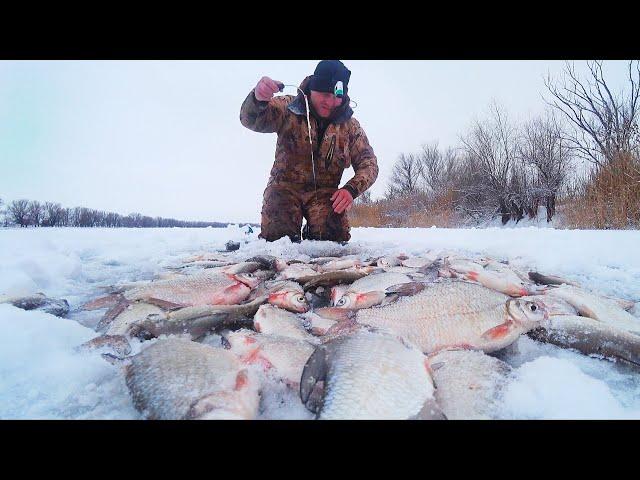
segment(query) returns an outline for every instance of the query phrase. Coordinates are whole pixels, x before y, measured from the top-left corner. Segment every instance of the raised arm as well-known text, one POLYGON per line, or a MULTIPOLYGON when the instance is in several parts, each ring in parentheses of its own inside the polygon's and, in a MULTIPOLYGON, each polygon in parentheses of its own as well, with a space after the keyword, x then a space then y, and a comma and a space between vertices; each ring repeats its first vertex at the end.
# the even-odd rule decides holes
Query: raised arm
POLYGON ((289 96, 279 97, 273 97, 280 89, 281 83, 273 80, 268 77, 263 77, 245 99, 240 110, 240 120, 243 126, 251 130, 262 133, 268 133, 277 132, 283 123, 287 106, 291 99, 289 96))

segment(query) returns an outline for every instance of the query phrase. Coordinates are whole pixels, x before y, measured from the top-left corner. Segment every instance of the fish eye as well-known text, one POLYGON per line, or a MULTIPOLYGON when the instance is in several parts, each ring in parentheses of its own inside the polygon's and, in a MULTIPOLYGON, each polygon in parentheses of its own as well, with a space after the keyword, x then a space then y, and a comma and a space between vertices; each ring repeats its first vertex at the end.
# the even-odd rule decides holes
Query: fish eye
POLYGON ((304 295, 300 295, 296 297, 296 301, 300 303, 305 303, 306 299, 305 299, 304 295))
POLYGON ((336 304, 338 306, 342 306, 346 304, 346 300, 348 300, 344 297, 341 297, 336 304))
POLYGON ((533 313, 534 312, 538 309, 537 305, 533 304, 531 306, 530 304, 530 309, 533 313))

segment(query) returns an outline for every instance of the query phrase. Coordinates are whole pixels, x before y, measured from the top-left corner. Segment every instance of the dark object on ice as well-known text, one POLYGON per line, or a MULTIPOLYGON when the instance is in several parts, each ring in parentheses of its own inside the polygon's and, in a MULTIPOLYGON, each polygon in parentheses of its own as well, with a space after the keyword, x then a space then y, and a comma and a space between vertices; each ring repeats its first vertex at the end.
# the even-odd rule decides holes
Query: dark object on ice
POLYGON ((238 242, 228 241, 225 245, 226 251, 235 251, 239 249, 240 247, 240 243, 238 242))
POLYGON ((575 283, 557 276, 549 275, 544 275, 538 272, 529 272, 528 274, 529 278, 537 284, 548 285, 560 285, 564 284, 571 285, 579 287, 579 285, 575 283))
POLYGON ((59 317, 63 317, 68 314, 70 308, 68 302, 64 299, 55 299, 46 297, 43 293, 37 293, 37 294, 30 296, 12 300, 7 302, 18 308, 25 310, 39 310, 59 317))

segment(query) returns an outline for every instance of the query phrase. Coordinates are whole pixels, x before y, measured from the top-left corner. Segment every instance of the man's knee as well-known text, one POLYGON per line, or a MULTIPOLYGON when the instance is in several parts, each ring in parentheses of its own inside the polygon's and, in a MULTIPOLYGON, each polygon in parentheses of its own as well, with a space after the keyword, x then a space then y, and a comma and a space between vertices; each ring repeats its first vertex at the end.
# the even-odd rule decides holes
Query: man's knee
POLYGON ((275 186, 269 186, 265 191, 263 202, 262 214, 261 231, 259 237, 269 241, 274 241, 286 236, 290 238, 292 242, 299 242, 302 223, 302 209, 301 202, 296 198, 295 194, 288 189, 275 186))
POLYGON ((314 209, 313 213, 309 217, 303 233, 303 238, 311 240, 325 240, 341 242, 350 240, 350 227, 345 213, 341 214, 337 214, 331 209, 314 209))

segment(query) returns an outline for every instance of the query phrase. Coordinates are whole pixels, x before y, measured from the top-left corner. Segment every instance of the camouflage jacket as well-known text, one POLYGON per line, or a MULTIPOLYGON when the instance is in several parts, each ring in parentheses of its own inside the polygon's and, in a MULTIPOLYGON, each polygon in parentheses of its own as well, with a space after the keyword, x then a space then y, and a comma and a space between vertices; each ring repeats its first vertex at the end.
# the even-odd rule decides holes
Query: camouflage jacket
MULTIPOLYGON (((242 105, 239 117, 242 125, 256 132, 267 133, 278 132, 275 159, 270 175, 269 184, 280 181, 301 184, 302 188, 313 188, 313 173, 307 121, 305 100, 302 94, 274 97, 269 101, 262 102, 257 100, 252 89, 242 105)), ((349 105, 349 97, 345 95, 345 102, 333 113, 318 149, 318 121, 314 115, 310 114, 311 132, 314 155, 317 188, 326 187, 338 188, 344 169, 353 166, 355 174, 344 186, 355 198, 368 189, 375 181, 379 171, 376 157, 364 131, 357 120, 353 117, 353 111, 349 105)), ((307 87, 310 76, 301 83, 300 88, 308 94, 307 87)))

